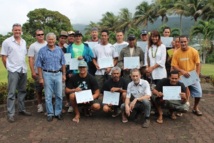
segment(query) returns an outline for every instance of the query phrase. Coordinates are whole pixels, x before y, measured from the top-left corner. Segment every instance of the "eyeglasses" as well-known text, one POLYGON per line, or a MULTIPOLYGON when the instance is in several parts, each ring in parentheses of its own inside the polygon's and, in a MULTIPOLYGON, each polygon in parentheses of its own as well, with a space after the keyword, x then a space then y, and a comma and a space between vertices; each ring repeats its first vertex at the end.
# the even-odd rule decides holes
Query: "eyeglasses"
POLYGON ((44 36, 44 34, 38 34, 35 36, 44 36))

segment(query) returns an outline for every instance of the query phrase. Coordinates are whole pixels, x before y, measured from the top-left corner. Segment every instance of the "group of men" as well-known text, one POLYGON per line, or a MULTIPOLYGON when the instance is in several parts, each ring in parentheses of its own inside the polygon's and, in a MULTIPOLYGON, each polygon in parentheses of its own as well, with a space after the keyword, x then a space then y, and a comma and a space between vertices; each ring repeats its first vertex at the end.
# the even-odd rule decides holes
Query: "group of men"
MULTIPOLYGON (((195 70, 199 75, 200 63, 199 55, 197 51, 188 45, 188 38, 184 36, 179 37, 180 47, 173 55, 171 65, 173 70, 170 73, 168 79, 163 79, 158 83, 154 89, 151 89, 150 84, 147 80, 142 79, 144 72, 144 56, 145 54, 141 48, 136 46, 136 39, 135 35, 129 35, 127 41, 124 41, 124 34, 120 31, 116 33, 117 42, 113 45, 108 42, 109 38, 109 32, 102 29, 99 40, 98 33, 98 29, 94 27, 91 31, 91 42, 98 42, 93 48, 82 41, 83 36, 81 32, 66 31, 62 31, 58 38, 58 44, 56 45, 57 36, 53 33, 48 33, 44 41, 44 31, 39 29, 35 31, 37 41, 29 46, 28 53, 25 40, 21 38, 22 28, 20 24, 14 24, 12 28, 13 35, 4 41, 2 45, 1 55, 4 65, 8 71, 8 86, 7 109, 8 114, 7 119, 10 122, 14 122, 15 108, 15 98, 17 89, 17 95, 20 114, 29 116, 32 114, 25 110, 24 99, 26 94, 27 70, 27 66, 25 60, 25 55, 28 55, 32 78, 35 80, 36 95, 38 103, 37 107, 39 112, 43 112, 42 97, 42 91, 44 87, 45 99, 45 103, 47 115, 47 121, 51 122, 55 116, 59 120, 63 120, 62 113, 62 106, 63 94, 65 94, 67 103, 65 105, 69 107, 70 111, 74 110, 75 115, 72 121, 79 123, 81 111, 87 116, 91 116, 94 110, 99 110, 102 106, 104 112, 112 112, 112 117, 118 116, 122 111, 122 122, 126 123, 132 114, 144 114, 144 120, 142 127, 149 127, 150 121, 151 104, 150 99, 153 103, 158 115, 157 123, 163 123, 162 110, 161 108, 164 103, 169 109, 170 115, 172 119, 176 118, 174 112, 187 112, 188 108, 187 104, 188 98, 187 94, 191 94, 195 99, 194 107, 192 112, 197 115, 203 115, 198 107, 199 102, 202 95, 200 84, 199 82, 189 86, 187 93, 185 86, 179 80, 179 76, 183 75, 188 78, 190 76, 189 71, 195 70), (163 101, 163 86, 181 86, 181 101, 163 101), (110 104, 103 104, 103 107, 99 102, 99 98, 105 91, 116 92, 120 92, 120 101, 118 106, 114 106, 110 104), (76 92, 88 90, 89 88, 92 92, 93 101, 78 104, 76 100, 76 92), (70 53, 72 58, 79 59, 78 70, 70 70, 66 67, 64 53, 70 53), (132 69, 124 68, 124 57, 137 57, 140 59, 140 67, 132 69), (99 59, 111 57, 113 61, 113 66, 106 68, 100 68, 99 59), (118 54, 116 47, 119 45, 125 45, 118 54), (55 98, 53 106, 53 95, 55 98)), ((147 31, 143 30, 141 36, 142 41, 147 41, 149 36, 147 31)))

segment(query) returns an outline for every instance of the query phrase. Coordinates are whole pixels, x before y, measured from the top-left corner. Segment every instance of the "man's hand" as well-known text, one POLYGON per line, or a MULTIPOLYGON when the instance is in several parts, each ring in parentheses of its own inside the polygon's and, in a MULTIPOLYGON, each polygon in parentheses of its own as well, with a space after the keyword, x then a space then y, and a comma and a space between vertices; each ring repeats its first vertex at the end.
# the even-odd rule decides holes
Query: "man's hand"
POLYGON ((95 65, 96 69, 98 69, 99 71, 100 68, 98 64, 95 65))
POLYGON ((181 73, 181 74, 187 78, 189 78, 190 74, 186 71, 182 70, 181 73))
POLYGON ((118 88, 112 87, 110 91, 113 92, 114 92, 118 91, 119 93, 120 89, 121 88, 118 88))
POLYGON ((81 91, 83 90, 79 87, 77 87, 76 89, 75 87, 75 92, 81 91))
POLYGON ((62 81, 65 82, 66 78, 66 76, 64 75, 62 75, 62 81))
POLYGON ((83 58, 84 57, 80 56, 79 55, 78 60, 82 60, 83 58))
POLYGON ((146 71, 146 72, 151 73, 154 69, 152 67, 148 67, 146 71))
POLYGON ((163 95, 163 93, 162 92, 158 92, 157 95, 158 97, 162 97, 163 95))
POLYGON ((39 80, 39 84, 40 83, 43 88, 44 86, 44 82, 43 78, 40 78, 39 80))
POLYGON ((111 68, 106 68, 106 72, 108 75, 111 71, 111 68))
POLYGON ((186 93, 182 93, 184 92, 180 93, 180 96, 182 100, 186 101, 187 97, 186 99, 186 93))
POLYGON ((37 78, 37 74, 36 73, 32 73, 31 76, 35 81, 37 78))
POLYGON ((131 110, 130 108, 131 112, 134 108, 137 101, 136 97, 130 104, 130 105, 131 110))

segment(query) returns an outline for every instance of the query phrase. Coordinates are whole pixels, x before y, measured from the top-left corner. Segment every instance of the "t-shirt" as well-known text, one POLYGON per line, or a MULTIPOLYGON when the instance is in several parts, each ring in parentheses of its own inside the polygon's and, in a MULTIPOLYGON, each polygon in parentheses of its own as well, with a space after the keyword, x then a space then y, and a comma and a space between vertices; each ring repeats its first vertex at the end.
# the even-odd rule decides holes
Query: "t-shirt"
POLYGON ((200 60, 199 55, 197 50, 191 47, 189 47, 187 51, 182 51, 180 47, 178 50, 174 52, 171 65, 172 66, 178 67, 184 70, 189 72, 190 71, 195 70, 196 66, 196 64, 199 64, 200 62, 200 60))
POLYGON ((69 79, 67 82, 66 87, 70 89, 73 89, 79 87, 83 90, 86 90, 91 89, 93 94, 94 94, 97 89, 99 89, 98 84, 96 80, 92 75, 88 74, 87 75, 85 78, 80 77, 79 74, 76 74, 70 78, 69 79))
POLYGON ((102 92, 105 91, 110 91, 112 87, 121 88, 124 90, 126 90, 128 85, 128 83, 126 82, 127 81, 122 78, 119 78, 121 79, 117 82, 113 81, 113 80, 111 77, 109 80, 104 83, 103 87, 102 92))
POLYGON ((83 43, 79 45, 76 45, 75 43, 71 46, 73 46, 73 50, 74 56, 73 58, 77 58, 83 55, 84 48, 84 44, 83 43))
POLYGON ((162 92, 163 92, 163 86, 181 86, 181 92, 186 92, 186 88, 183 83, 178 81, 179 82, 175 85, 171 85, 170 83, 170 79, 166 78, 163 79, 159 82, 158 83, 155 88, 157 91, 162 92))

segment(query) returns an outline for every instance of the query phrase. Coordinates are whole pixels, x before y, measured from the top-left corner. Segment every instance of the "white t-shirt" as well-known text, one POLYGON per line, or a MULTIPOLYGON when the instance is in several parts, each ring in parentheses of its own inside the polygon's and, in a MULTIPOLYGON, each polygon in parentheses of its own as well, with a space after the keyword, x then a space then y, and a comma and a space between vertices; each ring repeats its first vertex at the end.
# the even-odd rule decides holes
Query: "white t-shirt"
POLYGON ((167 76, 165 65, 166 59, 166 49, 165 45, 161 44, 158 48, 156 45, 151 45, 153 46, 148 49, 148 46, 145 53, 145 64, 148 65, 147 56, 149 56, 150 63, 150 67, 155 65, 156 63, 161 66, 155 68, 152 72, 152 78, 155 80, 160 79, 168 77, 167 76))
POLYGON ((30 45, 28 52, 28 57, 34 57, 34 69, 36 73, 38 73, 36 65, 36 61, 38 57, 38 53, 41 48, 47 45, 47 44, 46 40, 44 43, 40 43, 37 41, 35 42, 34 43, 30 45))
MULTIPOLYGON (((98 58, 104 58, 109 57, 116 58, 118 57, 118 53, 115 49, 115 47, 111 44, 108 43, 107 45, 103 45, 99 44, 95 45, 94 50, 93 48, 94 58, 100 59, 98 58)), ((104 75, 105 71, 105 69, 99 69, 101 70, 97 70, 95 74, 96 75, 104 75)))
POLYGON ((120 52, 121 50, 129 45, 128 42, 124 41, 121 43, 116 43, 113 45, 120 56, 120 52))
POLYGON ((1 54, 7 56, 6 65, 7 70, 11 72, 21 72, 26 73, 27 71, 27 67, 25 59, 25 57, 27 53, 26 41, 23 39, 21 39, 20 44, 18 44, 13 36, 10 37, 3 41, 2 45, 1 54))

